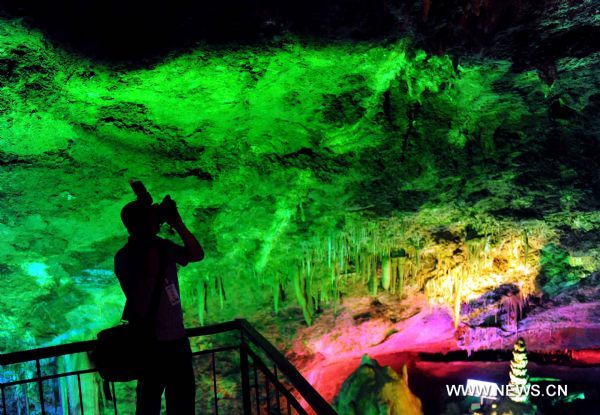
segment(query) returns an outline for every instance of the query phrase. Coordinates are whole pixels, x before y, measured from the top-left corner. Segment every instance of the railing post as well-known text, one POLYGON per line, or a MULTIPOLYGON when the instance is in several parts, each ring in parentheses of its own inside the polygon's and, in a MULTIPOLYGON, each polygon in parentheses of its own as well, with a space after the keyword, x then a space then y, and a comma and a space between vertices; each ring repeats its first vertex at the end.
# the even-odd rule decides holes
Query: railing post
POLYGON ((216 353, 212 351, 211 357, 212 355, 212 360, 211 367, 212 365, 213 387, 213 394, 215 415, 218 415, 219 413, 218 395, 217 388, 217 383, 216 364, 215 359, 216 361, 216 353))
MULTIPOLYGON (((295 413, 307 415, 307 413, 298 400, 278 379, 280 372, 309 405, 312 410, 321 415, 336 415, 335 411, 285 357, 263 336, 246 321, 240 319, 207 327, 200 327, 186 330, 188 336, 201 336, 239 331, 240 335, 239 343, 232 344, 209 351, 196 352, 196 354, 212 353, 213 393, 215 400, 215 414, 218 409, 218 397, 216 381, 216 352, 233 351, 239 347, 242 403, 242 410, 237 410, 242 415, 253 415, 251 382, 250 377, 254 378, 256 415, 260 415, 261 403, 266 403, 267 410, 271 409, 270 392, 270 382, 274 387, 276 409, 281 413, 281 394, 285 395, 288 412, 292 409, 295 413), (260 397, 259 368, 265 377, 266 401, 260 397), (274 374, 254 351, 259 349, 274 365, 274 374), (250 373, 250 358, 252 358, 254 376, 250 373)), ((29 362, 35 364, 36 376, 26 379, 19 379, 8 382, 0 381, 0 405, 2 409, 1 415, 7 415, 10 397, 7 393, 9 387, 24 387, 27 407, 28 395, 26 389, 29 384, 37 385, 42 415, 48 414, 49 409, 45 408, 44 392, 49 393, 49 389, 43 385, 43 381, 70 376, 77 376, 81 415, 84 414, 84 400, 81 375, 98 372, 96 368, 59 373, 42 376, 41 360, 64 355, 87 352, 95 345, 96 341, 81 342, 10 353, 0 355, 0 366, 29 362)), ((114 414, 118 415, 118 407, 114 382, 104 382, 107 396, 112 395, 114 414)))
POLYGON ((249 370, 247 344, 244 337, 244 333, 240 331, 241 335, 240 350, 240 361, 241 377, 242 387, 243 409, 243 415, 251 415, 251 402, 250 393, 249 370))
POLYGON ((80 409, 81 415, 85 415, 84 414, 83 393, 82 392, 81 378, 80 374, 77 374, 78 387, 79 397, 80 409))
POLYGON ((253 356, 253 363, 254 381, 255 395, 256 415, 260 415, 260 395, 258 377, 258 372, 256 359, 253 356))
POLYGON ((3 411, 2 413, 3 415, 7 415, 8 413, 6 401, 4 386, 0 386, 1 390, 2 400, 3 411))
MULTIPOLYGON (((274 388, 275 392, 276 402, 278 413, 279 414, 281 414, 281 408, 279 391, 278 387, 274 383, 274 388)), ((274 365, 274 375, 276 380, 278 380, 278 372, 277 365, 274 365)))
POLYGON ((44 395, 42 382, 41 377, 42 377, 40 361, 39 359, 36 359, 36 369, 37 375, 38 389, 40 401, 41 409, 41 414, 44 415, 46 414, 45 408, 44 395))
MULTIPOLYGON (((240 329, 253 345, 261 349, 286 377, 293 385, 313 411, 321 415, 337 415, 337 413, 331 406, 312 386, 285 357, 282 353, 278 350, 262 335, 245 320, 241 319, 236 320, 240 325, 240 329)), ((263 371, 269 377, 270 370, 266 367, 263 371)), ((253 360, 255 357, 252 349, 248 348, 247 351, 252 354, 253 360)), ((296 408, 299 413, 306 413, 306 411, 301 411, 296 408)))
POLYGON ((112 388, 112 396, 113 400, 114 414, 117 415, 118 415, 117 399, 115 390, 115 386, 114 382, 111 382, 112 388))

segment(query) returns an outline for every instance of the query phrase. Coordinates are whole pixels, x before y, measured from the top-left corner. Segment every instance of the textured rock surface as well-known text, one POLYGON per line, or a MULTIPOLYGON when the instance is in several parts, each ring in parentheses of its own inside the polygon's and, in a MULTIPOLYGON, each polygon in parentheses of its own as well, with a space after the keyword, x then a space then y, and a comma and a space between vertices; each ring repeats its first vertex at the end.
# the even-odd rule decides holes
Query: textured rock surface
MULTIPOLYGON (((300 320, 299 303, 308 322, 347 293, 351 281, 369 287, 369 294, 385 289, 398 294, 407 286, 450 310, 450 321, 480 325, 498 309, 472 316, 467 304, 487 301, 485 296, 503 284, 515 285, 510 293, 535 294, 551 309, 556 305, 547 299, 577 285, 598 269, 599 186, 598 165, 598 50, 590 43, 598 28, 597 7, 590 1, 509 2, 501 9, 498 1, 384 3, 379 13, 368 7, 363 26, 354 24, 358 2, 348 5, 349 19, 330 24, 339 6, 314 21, 313 34, 330 28, 329 41, 300 40, 286 33, 299 25, 282 17, 280 28, 261 45, 196 46, 134 64, 86 58, 55 43, 50 29, 42 32, 17 19, 6 17, 0 23, 0 267, 6 294, 0 298, 0 350, 15 349, 51 341, 91 337, 98 328, 116 321, 123 300, 111 272, 113 255, 125 238, 118 217, 119 208, 131 198, 126 180, 141 177, 156 196, 170 192, 207 249, 207 261, 183 271, 187 324, 245 315, 267 320, 275 296, 285 318, 300 320), (348 28, 375 28, 379 17, 388 16, 385 34, 356 29, 363 41, 348 41, 348 28), (226 291, 224 299, 214 287, 221 278, 226 291), (204 312, 203 290, 209 290, 208 316, 204 312), (394 40, 401 34, 415 40, 394 40)), ((574 296, 573 313, 593 313, 597 296, 574 296)), ((293 325, 278 333, 289 340, 293 325)), ((501 304, 509 291, 488 303, 501 304)))
POLYGON ((405 365, 402 377, 388 366, 382 368, 376 360, 371 359, 368 355, 364 355, 358 368, 344 382, 340 391, 334 400, 333 405, 337 412, 341 415, 422 415, 421 402, 409 389, 407 371, 405 365))

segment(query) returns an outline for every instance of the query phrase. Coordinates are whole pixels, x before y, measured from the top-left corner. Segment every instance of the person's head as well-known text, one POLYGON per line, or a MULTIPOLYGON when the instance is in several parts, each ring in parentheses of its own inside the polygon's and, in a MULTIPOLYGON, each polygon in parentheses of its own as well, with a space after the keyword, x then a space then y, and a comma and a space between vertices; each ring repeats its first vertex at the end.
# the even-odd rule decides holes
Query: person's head
POLYGON ((148 237, 156 235, 160 230, 160 225, 157 213, 153 206, 143 202, 136 200, 125 205, 121 211, 121 219, 131 236, 144 237, 148 237))

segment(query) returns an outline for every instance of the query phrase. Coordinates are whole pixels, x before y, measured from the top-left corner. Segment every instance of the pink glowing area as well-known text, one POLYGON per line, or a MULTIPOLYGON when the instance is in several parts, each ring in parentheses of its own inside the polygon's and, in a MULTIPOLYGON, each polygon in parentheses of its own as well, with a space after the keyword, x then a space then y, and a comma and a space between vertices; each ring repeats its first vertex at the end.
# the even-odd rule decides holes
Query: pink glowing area
POLYGON ((413 365, 418 351, 426 351, 443 353, 455 349, 456 342, 452 316, 441 308, 431 308, 424 297, 414 299, 410 307, 398 312, 398 321, 394 324, 387 318, 378 318, 395 312, 388 309, 365 313, 350 313, 350 309, 360 309, 368 306, 369 299, 349 299, 346 309, 338 316, 324 315, 317 324, 302 330, 297 337, 294 346, 292 358, 308 381, 329 401, 336 395, 345 379, 359 366, 361 357, 366 353, 375 358, 382 365, 389 365, 401 374, 402 364, 413 365), (376 316, 379 311, 382 315, 376 316))
POLYGON ((432 394, 441 395, 447 382, 463 383, 470 378, 502 383, 508 380, 509 361, 495 362, 473 361, 441 362, 422 361, 418 353, 439 354, 462 350, 470 352, 478 350, 511 350, 518 335, 527 339, 529 350, 544 353, 567 353, 574 366, 542 365, 531 364, 532 376, 559 377, 564 380, 600 379, 600 350, 596 345, 600 344, 600 321, 591 318, 600 311, 600 306, 583 307, 579 304, 567 305, 557 309, 537 310, 521 320, 515 332, 507 332, 497 327, 470 327, 463 322, 455 331, 452 311, 444 307, 432 306, 422 294, 415 293, 400 301, 381 295, 378 300, 363 298, 347 298, 342 309, 336 317, 333 313, 324 313, 313 326, 302 329, 297 335, 290 357, 310 383, 329 401, 333 400, 345 379, 358 368, 362 356, 368 354, 383 366, 390 365, 397 373, 402 373, 402 366, 407 365, 411 390, 423 400, 432 394))

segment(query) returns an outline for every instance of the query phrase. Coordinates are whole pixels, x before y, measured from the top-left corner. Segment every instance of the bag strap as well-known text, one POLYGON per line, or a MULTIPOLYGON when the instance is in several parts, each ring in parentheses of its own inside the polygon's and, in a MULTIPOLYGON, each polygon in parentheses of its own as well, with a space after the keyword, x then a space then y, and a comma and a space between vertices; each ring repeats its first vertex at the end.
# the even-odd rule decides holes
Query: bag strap
MULTIPOLYGON (((163 251, 156 245, 158 257, 158 265, 159 271, 155 282, 151 289, 150 302, 145 316, 143 316, 139 322, 146 323, 150 326, 149 329, 154 329, 158 314, 158 310, 160 302, 161 292, 161 284, 166 276, 167 261, 165 260, 163 251)), ((123 319, 132 323, 130 316, 132 315, 128 312, 129 306, 129 301, 126 302, 123 312, 123 319)), ((150 246, 143 247, 143 251, 148 256, 148 250, 150 246)), ((137 250, 141 248, 139 246, 131 249, 137 250)), ((141 327, 145 326, 142 323, 141 327)), ((153 331, 151 336, 154 336, 153 331)))
POLYGON ((159 250, 159 272, 157 275, 157 279, 153 288, 150 305, 148 311, 148 321, 155 324, 158 317, 158 311, 160 303, 161 291, 162 284, 163 280, 166 276, 166 265, 159 250))
POLYGON ((148 323, 154 327, 158 316, 158 311, 160 303, 161 291, 162 283, 166 275, 166 262, 163 257, 164 253, 158 248, 157 248, 159 259, 159 272, 157 275, 157 279, 152 289, 151 299, 148 310, 147 319, 148 323))

